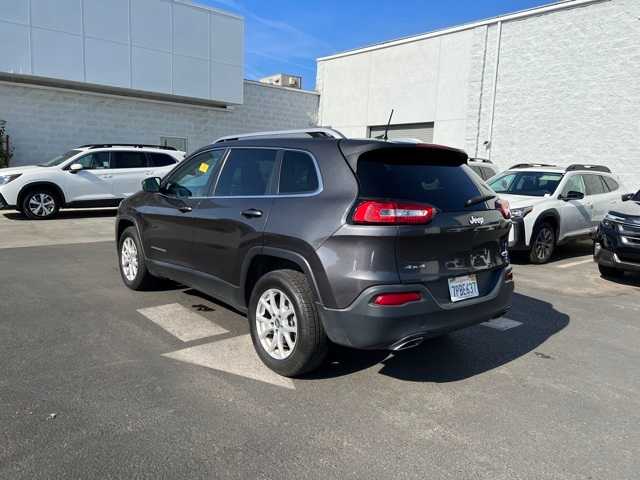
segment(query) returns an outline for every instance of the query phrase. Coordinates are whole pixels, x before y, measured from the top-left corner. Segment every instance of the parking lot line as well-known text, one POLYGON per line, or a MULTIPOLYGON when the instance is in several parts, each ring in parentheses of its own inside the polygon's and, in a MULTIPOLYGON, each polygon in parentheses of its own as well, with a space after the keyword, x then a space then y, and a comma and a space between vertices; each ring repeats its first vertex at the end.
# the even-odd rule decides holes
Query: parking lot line
POLYGON ((505 331, 521 326, 523 322, 520 322, 503 317, 499 317, 501 318, 494 319, 487 322, 481 323, 481 325, 501 331, 505 331))
POLYGON ((593 258, 590 257, 590 258, 582 260, 559 265, 556 268, 564 269, 573 267, 588 263, 593 262, 593 258))
POLYGON ((227 330, 198 314, 179 304, 176 303, 154 307, 136 310, 141 314, 168 332, 182 341, 187 342, 228 333, 227 330))
POLYGON ((256 354, 250 335, 240 336, 188 348, 165 354, 164 357, 240 376, 254 380, 289 389, 295 389, 295 385, 291 379, 279 375, 267 368, 256 354))

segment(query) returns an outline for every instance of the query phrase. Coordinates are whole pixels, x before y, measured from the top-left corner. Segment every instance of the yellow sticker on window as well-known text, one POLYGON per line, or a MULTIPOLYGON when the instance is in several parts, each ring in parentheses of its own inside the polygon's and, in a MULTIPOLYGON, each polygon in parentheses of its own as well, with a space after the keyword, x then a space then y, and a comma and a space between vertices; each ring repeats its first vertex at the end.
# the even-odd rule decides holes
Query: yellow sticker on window
POLYGON ((209 165, 206 163, 201 163, 199 167, 199 171, 202 173, 207 173, 208 169, 209 169, 209 165))

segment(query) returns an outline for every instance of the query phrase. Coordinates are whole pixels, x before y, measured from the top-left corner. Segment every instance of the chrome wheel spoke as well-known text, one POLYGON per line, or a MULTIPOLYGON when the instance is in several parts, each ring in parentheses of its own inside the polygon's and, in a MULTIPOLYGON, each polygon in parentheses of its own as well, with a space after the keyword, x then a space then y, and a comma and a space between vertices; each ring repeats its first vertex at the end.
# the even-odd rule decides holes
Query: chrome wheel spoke
POLYGON ((283 291, 274 288, 263 292, 257 304, 256 311, 255 325, 258 338, 263 349, 274 359, 283 360, 289 357, 295 349, 297 334, 297 318, 291 301, 283 291))
POLYGON ((138 271, 138 255, 135 243, 131 237, 127 237, 123 243, 121 251, 121 265, 124 276, 129 281, 133 281, 136 279, 138 271))

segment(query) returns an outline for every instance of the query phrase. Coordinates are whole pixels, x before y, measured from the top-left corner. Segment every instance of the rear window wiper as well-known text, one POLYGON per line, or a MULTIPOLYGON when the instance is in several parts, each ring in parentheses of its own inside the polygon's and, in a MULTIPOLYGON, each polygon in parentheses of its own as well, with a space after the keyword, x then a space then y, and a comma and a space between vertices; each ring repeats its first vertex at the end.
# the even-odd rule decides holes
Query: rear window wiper
POLYGON ((473 206, 474 205, 494 199, 497 196, 494 194, 490 194, 488 195, 481 195, 473 197, 469 199, 465 202, 465 207, 473 206))

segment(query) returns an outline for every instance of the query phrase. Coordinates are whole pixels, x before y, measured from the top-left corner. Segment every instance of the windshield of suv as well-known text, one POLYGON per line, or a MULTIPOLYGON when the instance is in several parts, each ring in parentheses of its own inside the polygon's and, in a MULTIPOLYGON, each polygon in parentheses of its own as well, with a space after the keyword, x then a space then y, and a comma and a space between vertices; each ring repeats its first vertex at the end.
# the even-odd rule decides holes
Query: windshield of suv
POLYGON ((563 173, 526 171, 519 171, 517 172, 507 172, 499 176, 490 182, 489 185, 496 193, 500 193, 527 196, 543 197, 554 193, 563 177, 563 173))
POLYGON ((71 150, 62 155, 56 157, 44 163, 37 165, 43 167, 51 167, 59 165, 65 161, 76 155, 82 151, 80 150, 71 150))
POLYGON ((635 195, 633 198, 633 201, 640 202, 640 189, 635 195))

